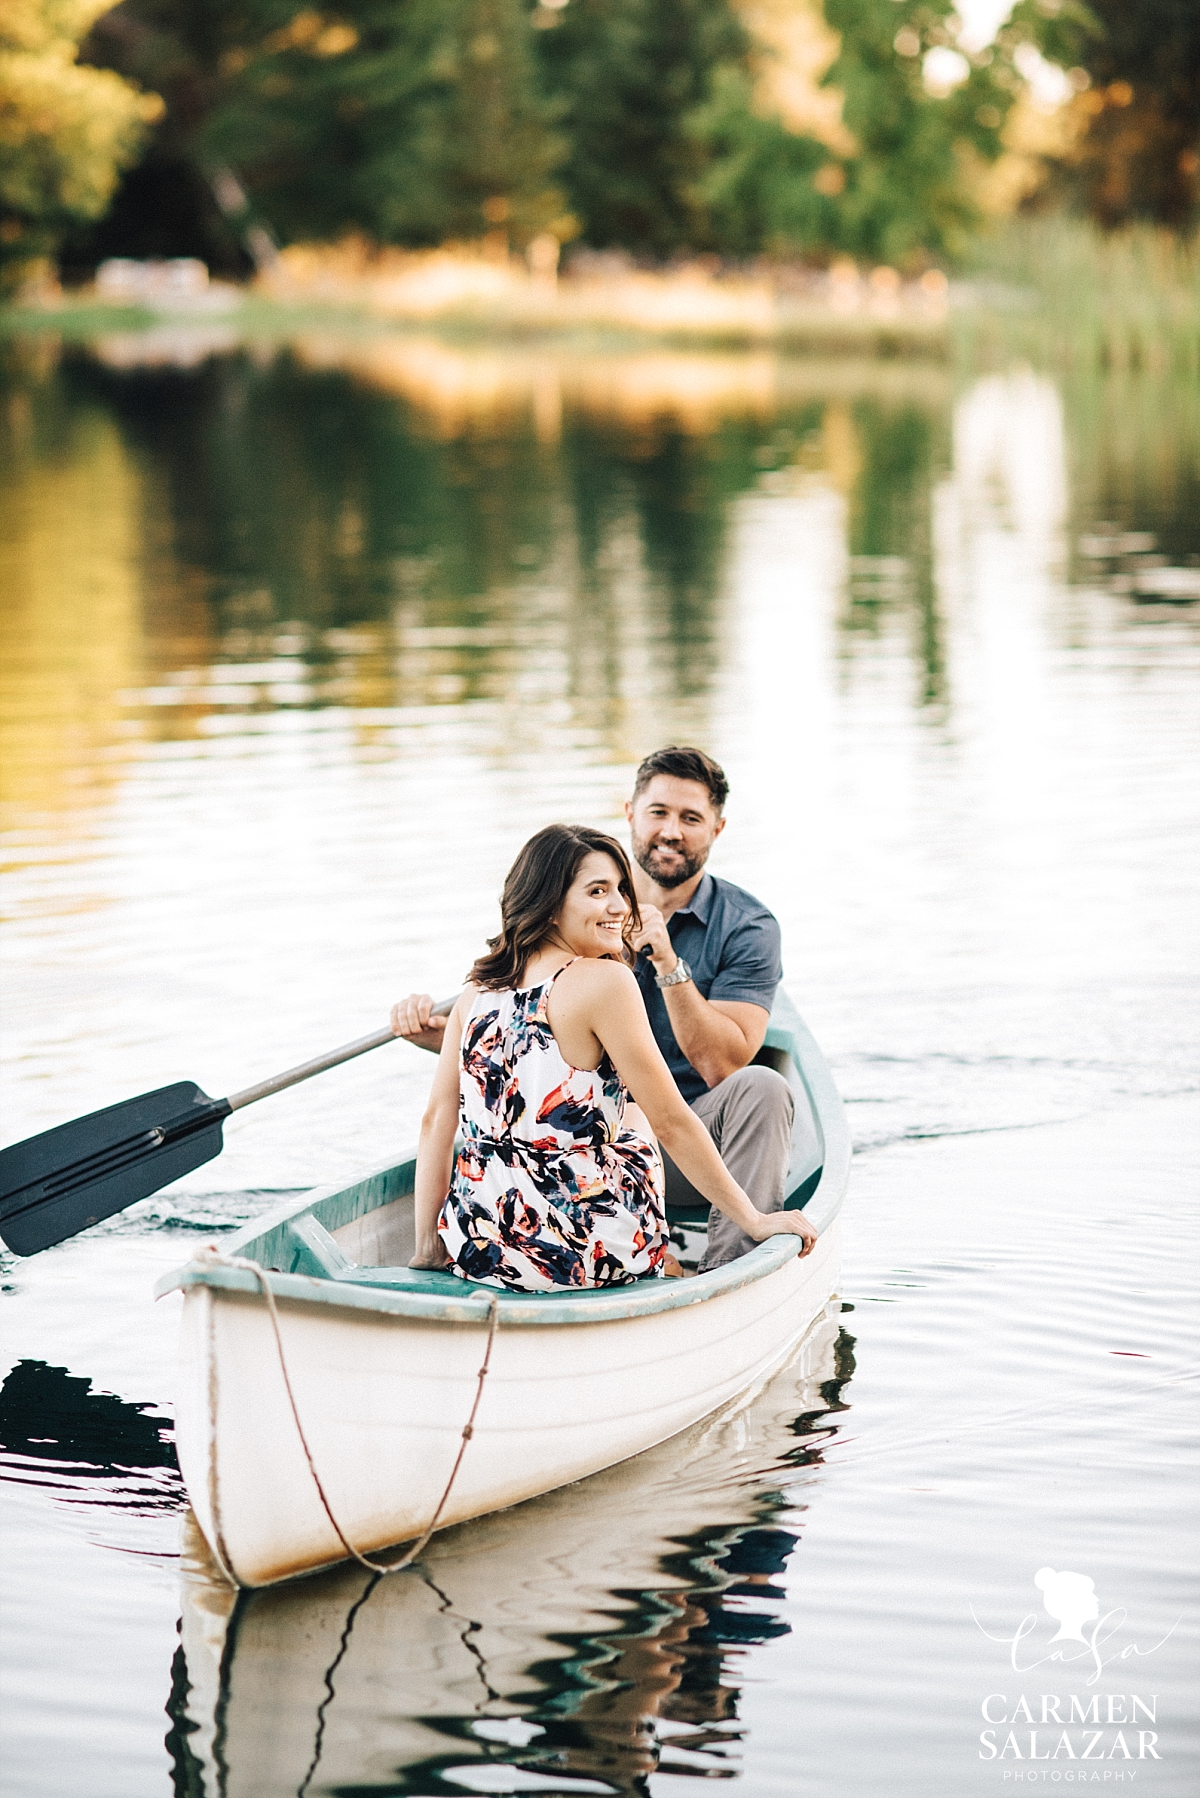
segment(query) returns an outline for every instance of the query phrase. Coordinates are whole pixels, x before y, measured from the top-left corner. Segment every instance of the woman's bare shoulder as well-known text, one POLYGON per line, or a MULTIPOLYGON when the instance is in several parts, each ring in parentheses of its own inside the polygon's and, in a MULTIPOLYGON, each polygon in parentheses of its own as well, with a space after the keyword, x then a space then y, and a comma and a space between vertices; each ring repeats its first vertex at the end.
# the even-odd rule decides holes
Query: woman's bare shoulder
POLYGON ((562 979, 573 977, 576 982, 583 979, 614 987, 620 984, 631 984, 636 987, 636 981, 631 969, 621 961, 608 957, 589 957, 579 956, 563 970, 562 979))
POLYGON ((556 983, 556 989, 562 989, 581 1000, 595 998, 610 1003, 626 996, 631 999, 639 996, 636 979, 628 967, 615 959, 579 957, 565 968, 556 983))

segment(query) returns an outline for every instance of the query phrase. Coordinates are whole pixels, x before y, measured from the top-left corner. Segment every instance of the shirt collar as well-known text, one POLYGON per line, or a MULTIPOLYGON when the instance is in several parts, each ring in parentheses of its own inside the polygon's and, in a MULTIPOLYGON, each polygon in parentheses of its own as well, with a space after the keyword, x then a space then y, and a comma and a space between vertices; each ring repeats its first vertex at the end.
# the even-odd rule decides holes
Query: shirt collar
POLYGON ((705 872, 691 900, 672 915, 676 917, 692 917, 703 926, 707 926, 715 891, 715 879, 710 873, 705 872))

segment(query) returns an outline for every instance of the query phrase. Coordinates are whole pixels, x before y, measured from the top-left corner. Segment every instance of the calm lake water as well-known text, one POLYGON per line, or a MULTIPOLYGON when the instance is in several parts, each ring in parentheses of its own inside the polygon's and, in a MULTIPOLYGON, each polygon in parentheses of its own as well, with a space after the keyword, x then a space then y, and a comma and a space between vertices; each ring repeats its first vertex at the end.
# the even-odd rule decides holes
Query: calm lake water
POLYGON ((381 1584, 350 1570, 232 1603, 190 1535, 170 1438, 177 1300, 151 1303, 153 1279, 280 1192, 354 1174, 411 1143, 432 1064, 401 1044, 238 1116, 221 1159, 102 1228, 31 1261, 2 1258, 0 1440, 4 1680, 0 1774, 12 1798, 601 1792, 687 1798, 723 1778, 748 1798, 984 1793, 1077 1782, 1182 1798, 1197 1791, 1198 1623, 1194 1521, 1200 1017, 1195 895, 1200 854, 1200 391, 1172 379, 790 363, 765 355, 563 352, 401 337, 239 344, 166 332, 68 350, 34 339, 4 349, 0 721, 5 883, 5 1142, 178 1077, 221 1095, 377 1026, 406 989, 452 990, 492 925, 502 872, 528 832, 557 817, 616 827, 637 759, 663 741, 700 741, 726 764, 734 791, 714 867, 763 896, 783 920, 788 987, 833 1063, 857 1141, 841 1305, 755 1403, 593 1481, 435 1540, 420 1572, 381 1584), (1091 1577, 1102 1622, 1059 1642, 1033 1576, 1046 1566, 1091 1577))

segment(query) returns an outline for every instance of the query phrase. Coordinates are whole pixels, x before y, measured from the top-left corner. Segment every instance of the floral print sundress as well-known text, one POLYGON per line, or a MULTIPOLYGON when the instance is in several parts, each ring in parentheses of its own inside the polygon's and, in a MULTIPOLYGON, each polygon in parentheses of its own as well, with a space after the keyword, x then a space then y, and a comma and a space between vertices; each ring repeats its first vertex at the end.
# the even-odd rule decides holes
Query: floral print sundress
POLYGON ((479 992, 464 1024, 460 1069, 460 1117, 463 1142, 437 1227, 456 1275, 510 1289, 534 1291, 619 1284, 661 1272, 668 1239, 658 1156, 652 1143, 623 1125, 628 1092, 606 1054, 594 1072, 571 1067, 560 1052, 547 1019, 548 1000, 561 968, 551 979, 529 989, 479 992))

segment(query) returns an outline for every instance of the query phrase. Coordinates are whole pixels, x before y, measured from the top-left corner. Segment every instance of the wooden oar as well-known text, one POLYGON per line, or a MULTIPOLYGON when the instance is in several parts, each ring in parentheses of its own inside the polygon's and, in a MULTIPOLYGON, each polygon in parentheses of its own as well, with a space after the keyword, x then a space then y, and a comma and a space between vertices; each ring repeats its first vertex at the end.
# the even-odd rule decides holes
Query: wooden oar
MULTIPOLYGON (((213 1100, 193 1082, 182 1081, 119 1103, 39 1134, 0 1151, 0 1238, 12 1251, 27 1257, 63 1240, 142 1199, 217 1156, 223 1147, 222 1124, 231 1113, 399 1038, 387 1027, 227 1097, 213 1100)), ((452 998, 437 1002, 433 1015, 447 1015, 456 1001, 452 998)))

